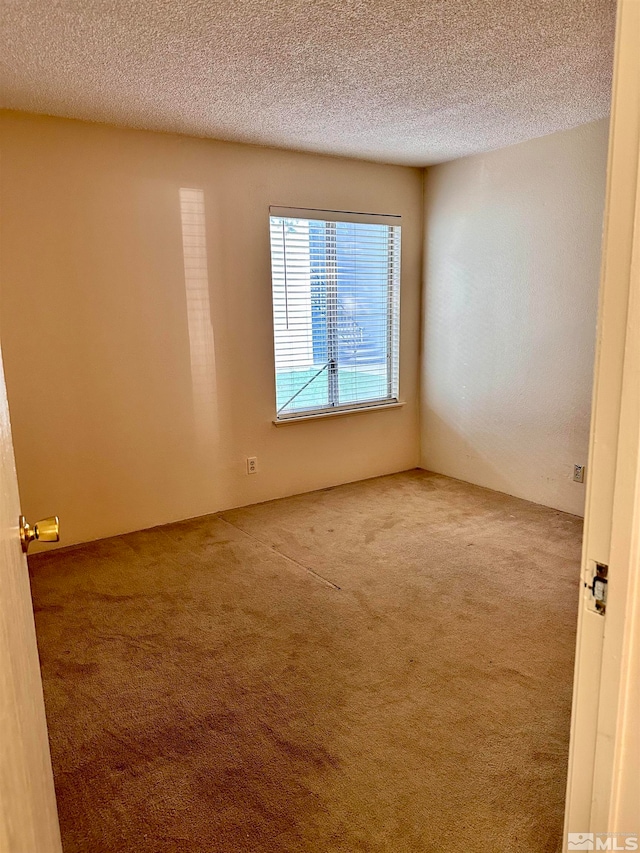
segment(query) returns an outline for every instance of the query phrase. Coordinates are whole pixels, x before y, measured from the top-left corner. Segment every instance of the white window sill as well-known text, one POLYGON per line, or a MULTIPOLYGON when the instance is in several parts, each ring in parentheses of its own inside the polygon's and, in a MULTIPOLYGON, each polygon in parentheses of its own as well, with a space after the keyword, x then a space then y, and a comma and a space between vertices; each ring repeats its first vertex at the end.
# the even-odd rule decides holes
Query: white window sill
POLYGON ((403 407, 407 404, 403 401, 396 401, 392 402, 376 404, 368 406, 363 406, 350 409, 342 409, 334 411, 318 412, 305 415, 291 416, 286 418, 273 420, 273 424, 278 427, 295 423, 331 418, 354 415, 403 407))

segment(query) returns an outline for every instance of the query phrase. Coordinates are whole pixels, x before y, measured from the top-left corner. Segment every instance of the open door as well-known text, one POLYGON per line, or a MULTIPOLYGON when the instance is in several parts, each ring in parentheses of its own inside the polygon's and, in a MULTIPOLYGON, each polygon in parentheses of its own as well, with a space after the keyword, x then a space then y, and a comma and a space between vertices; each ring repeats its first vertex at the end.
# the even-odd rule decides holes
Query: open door
POLYGON ((639 709, 640 655, 640 364, 640 0, 619 0, 610 135, 602 268, 582 566, 582 587, 578 625, 564 849, 637 849, 640 837, 640 720, 639 709), (575 835, 570 845, 568 833, 575 835))
POLYGON ((62 853, 45 716, 44 703, 26 558, 22 551, 18 521, 20 509, 3 367, 0 352, 0 543, 1 553, 0 576, 0 850, 4 853, 62 853))

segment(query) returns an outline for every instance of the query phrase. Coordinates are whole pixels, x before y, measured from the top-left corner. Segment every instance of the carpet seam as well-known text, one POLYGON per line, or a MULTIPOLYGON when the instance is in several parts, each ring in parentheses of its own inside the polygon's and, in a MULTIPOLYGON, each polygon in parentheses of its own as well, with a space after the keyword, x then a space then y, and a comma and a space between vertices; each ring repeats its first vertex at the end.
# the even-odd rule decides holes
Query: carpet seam
POLYGON ((317 580, 335 590, 341 590, 341 587, 318 573, 308 566, 282 552, 272 545, 227 519, 222 514, 217 517, 222 521, 245 535, 277 555, 292 563, 299 568, 301 568, 317 580))

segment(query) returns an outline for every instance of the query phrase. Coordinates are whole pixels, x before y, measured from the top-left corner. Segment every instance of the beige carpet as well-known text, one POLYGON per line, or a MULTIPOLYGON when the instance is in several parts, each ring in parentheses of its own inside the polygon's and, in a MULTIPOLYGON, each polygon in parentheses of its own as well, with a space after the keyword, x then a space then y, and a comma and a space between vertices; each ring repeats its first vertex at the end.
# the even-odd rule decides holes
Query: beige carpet
POLYGON ((578 518, 425 472, 412 471, 31 557, 32 582, 60 816, 65 853, 162 853, 166 851, 362 853, 556 853, 561 838, 578 587, 581 522, 578 518))

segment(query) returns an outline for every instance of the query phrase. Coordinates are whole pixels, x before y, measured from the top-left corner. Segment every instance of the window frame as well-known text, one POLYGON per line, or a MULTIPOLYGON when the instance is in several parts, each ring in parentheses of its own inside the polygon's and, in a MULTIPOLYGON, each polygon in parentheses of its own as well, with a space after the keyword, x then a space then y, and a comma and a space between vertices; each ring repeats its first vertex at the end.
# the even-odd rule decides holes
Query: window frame
POLYGON ((377 214, 323 209, 283 207, 271 205, 269 209, 269 241, 274 369, 274 389, 276 400, 275 425, 335 416, 400 407, 404 405, 400 398, 400 336, 401 314, 400 305, 402 272, 401 255, 402 242, 401 238, 402 216, 395 214, 377 214), (367 400, 310 408, 303 408, 281 414, 277 404, 276 329, 274 310, 274 276, 271 237, 271 217, 287 218, 325 222, 365 224, 381 224, 398 228, 393 237, 397 242, 389 275, 395 282, 395 290, 389 299, 386 322, 388 339, 387 346, 387 381, 388 395, 367 400))

